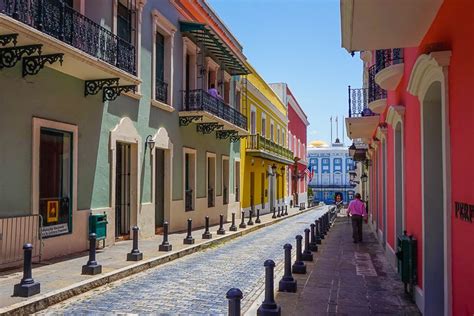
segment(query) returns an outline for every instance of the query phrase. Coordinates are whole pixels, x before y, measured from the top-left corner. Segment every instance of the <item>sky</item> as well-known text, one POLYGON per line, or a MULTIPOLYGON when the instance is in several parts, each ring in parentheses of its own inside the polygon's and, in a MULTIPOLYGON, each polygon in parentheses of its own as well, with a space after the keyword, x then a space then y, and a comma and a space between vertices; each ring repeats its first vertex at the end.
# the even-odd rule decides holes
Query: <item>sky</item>
MULTIPOLYGON (((308 142, 319 139, 330 143, 330 117, 338 116, 339 126, 339 137, 342 142, 342 119, 348 115, 348 98, 347 85, 357 88, 362 87, 362 63, 357 53, 353 58, 341 45, 339 0, 207 0, 226 25, 242 45, 246 57, 259 73, 268 83, 277 82, 286 82, 308 117, 310 124, 308 128, 308 142)), ((336 137, 336 126, 333 122, 333 141, 336 137)), ((350 141, 345 134, 344 143, 350 145, 350 141)))

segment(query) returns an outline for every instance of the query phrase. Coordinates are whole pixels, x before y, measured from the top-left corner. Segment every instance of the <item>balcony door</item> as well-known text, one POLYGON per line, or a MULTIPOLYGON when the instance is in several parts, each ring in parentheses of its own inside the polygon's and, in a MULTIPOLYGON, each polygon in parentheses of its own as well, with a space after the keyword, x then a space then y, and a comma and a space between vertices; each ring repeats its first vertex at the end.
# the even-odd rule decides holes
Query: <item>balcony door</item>
POLYGON ((155 156, 155 228, 162 227, 164 220, 164 209, 165 187, 165 153, 164 149, 158 149, 158 147, 155 151, 156 158, 155 156))
POLYGON ((115 236, 120 237, 129 235, 130 225, 130 212, 131 200, 130 177, 131 166, 130 162, 131 156, 131 148, 130 144, 117 142, 116 158, 115 179, 116 179, 115 186, 115 236))

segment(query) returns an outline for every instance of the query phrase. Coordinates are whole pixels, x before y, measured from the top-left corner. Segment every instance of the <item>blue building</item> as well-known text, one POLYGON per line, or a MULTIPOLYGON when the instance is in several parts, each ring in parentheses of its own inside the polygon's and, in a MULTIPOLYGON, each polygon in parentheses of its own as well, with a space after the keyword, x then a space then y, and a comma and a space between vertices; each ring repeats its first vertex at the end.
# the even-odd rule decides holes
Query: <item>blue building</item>
POLYGON ((337 138, 336 142, 329 146, 323 142, 319 141, 312 142, 308 148, 307 152, 309 165, 308 168, 311 173, 311 180, 308 185, 313 190, 313 201, 318 203, 322 201, 327 204, 333 204, 335 196, 339 192, 342 196, 345 204, 352 200, 356 191, 355 185, 350 182, 349 171, 355 170, 355 162, 349 157, 348 148, 343 145, 337 138))

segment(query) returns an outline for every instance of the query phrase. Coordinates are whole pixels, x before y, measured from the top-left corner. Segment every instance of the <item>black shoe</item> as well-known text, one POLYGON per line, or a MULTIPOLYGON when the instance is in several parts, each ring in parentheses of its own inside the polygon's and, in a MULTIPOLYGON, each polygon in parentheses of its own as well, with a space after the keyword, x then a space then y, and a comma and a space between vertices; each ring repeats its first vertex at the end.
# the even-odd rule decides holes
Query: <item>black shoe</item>
POLYGON ((355 240, 354 239, 353 243, 356 244, 359 242, 355 240))

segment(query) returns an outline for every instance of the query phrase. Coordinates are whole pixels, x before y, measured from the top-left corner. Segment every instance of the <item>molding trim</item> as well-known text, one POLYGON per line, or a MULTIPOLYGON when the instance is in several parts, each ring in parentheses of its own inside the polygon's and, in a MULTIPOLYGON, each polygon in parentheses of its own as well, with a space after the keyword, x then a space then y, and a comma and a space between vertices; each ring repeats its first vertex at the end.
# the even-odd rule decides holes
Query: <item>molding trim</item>
POLYGON ((403 124, 404 115, 405 111, 405 107, 403 106, 397 105, 393 105, 389 107, 386 118, 386 122, 394 128, 399 122, 403 124))

